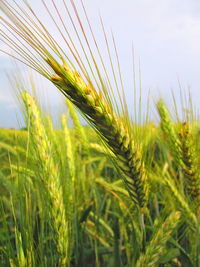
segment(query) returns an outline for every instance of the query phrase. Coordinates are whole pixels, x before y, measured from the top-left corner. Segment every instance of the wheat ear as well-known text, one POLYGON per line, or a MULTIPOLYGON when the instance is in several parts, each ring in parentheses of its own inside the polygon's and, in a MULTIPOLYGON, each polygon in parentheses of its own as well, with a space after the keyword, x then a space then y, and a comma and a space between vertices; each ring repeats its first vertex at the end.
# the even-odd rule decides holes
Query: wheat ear
POLYGON ((173 158, 174 162, 175 162, 177 167, 180 168, 183 166, 182 158, 181 154, 180 143, 179 139, 175 131, 173 123, 170 118, 169 112, 168 111, 163 101, 161 99, 157 104, 157 109, 161 120, 160 125, 165 137, 169 144, 169 147, 171 151, 173 158))
POLYGON ((43 184, 46 189, 50 199, 51 207, 49 210, 53 219, 55 229, 57 236, 57 249, 60 255, 60 266, 66 266, 69 262, 69 227, 69 223, 66 217, 65 206, 64 208, 62 189, 59 178, 57 170, 52 157, 51 149, 51 145, 49 141, 43 124, 41 118, 39 110, 34 100, 27 92, 23 92, 22 96, 29 118, 30 130, 33 140, 43 171, 41 178, 43 184))
POLYGON ((142 160, 141 154, 133 142, 128 129, 115 115, 110 105, 106 103, 105 99, 101 96, 97 92, 91 83, 86 83, 80 75, 70 69, 66 62, 62 65, 60 65, 48 57, 47 63, 52 67, 56 74, 51 77, 51 81, 78 107, 90 122, 100 135, 104 142, 115 155, 117 159, 116 163, 124 175, 127 188, 130 195, 134 201, 140 207, 144 207, 147 200, 148 188, 148 184, 144 167, 142 160))
POLYGON ((180 218, 180 212, 173 212, 164 222, 154 235, 146 249, 145 253, 141 255, 138 261, 137 262, 136 267, 144 267, 153 266, 157 264, 159 260, 162 255, 166 250, 166 243, 171 236, 176 227, 179 222, 180 218))
POLYGON ((192 142, 192 137, 190 128, 188 123, 186 122, 182 124, 182 127, 179 133, 180 144, 181 144, 182 157, 184 165, 183 168, 184 180, 187 191, 191 198, 195 203, 198 208, 200 204, 200 179, 198 171, 198 167, 195 161, 194 150, 194 145, 192 142))
POLYGON ((198 221, 196 216, 190 208, 188 204, 185 200, 183 196, 179 192, 176 187, 173 181, 170 179, 166 177, 165 176, 164 181, 165 183, 169 189, 171 193, 175 199, 177 204, 177 209, 179 205, 179 209, 184 213, 182 214, 186 214, 189 219, 189 220, 193 225, 196 228, 198 225, 198 221))

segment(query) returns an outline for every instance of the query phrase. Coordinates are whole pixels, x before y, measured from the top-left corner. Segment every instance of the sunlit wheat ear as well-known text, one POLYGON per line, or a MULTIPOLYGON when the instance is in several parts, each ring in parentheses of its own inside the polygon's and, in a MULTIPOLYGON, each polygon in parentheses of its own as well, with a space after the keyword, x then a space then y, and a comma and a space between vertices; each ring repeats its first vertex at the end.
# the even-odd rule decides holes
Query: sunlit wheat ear
POLYGON ((182 124, 182 127, 179 133, 179 137, 181 146, 182 155, 183 163, 184 163, 183 168, 184 182, 188 193, 198 208, 199 208, 200 202, 200 186, 199 167, 197 164, 195 157, 195 152, 197 153, 194 148, 195 146, 193 142, 193 136, 192 136, 189 124, 186 122, 182 124))
POLYGON ((99 95, 90 83, 86 83, 78 73, 74 72, 65 64, 61 66, 49 59, 47 61, 57 74, 51 77, 52 82, 64 92, 67 96, 83 113, 97 131, 110 150, 115 154, 117 159, 115 162, 124 175, 127 188, 132 198, 140 207, 144 207, 147 201, 148 187, 148 182, 146 178, 146 175, 142 160, 142 156, 131 137, 127 126, 115 116, 111 106, 105 101, 104 97, 99 95))
POLYGON ((166 244, 166 243, 172 235, 173 231, 175 230, 178 223, 179 223, 180 217, 180 212, 174 212, 167 218, 161 226, 155 233, 146 249, 145 253, 141 255, 138 261, 137 262, 136 267, 137 267, 158 266, 155 264, 157 264, 160 258, 163 254, 163 253, 167 251, 166 244))
POLYGON ((166 177, 164 178, 164 182, 169 189, 169 191, 172 196, 175 200, 175 203, 177 203, 176 208, 177 209, 178 209, 183 213, 181 214, 186 214, 189 221, 195 228, 198 226, 198 221, 196 216, 193 212, 189 206, 187 201, 186 201, 182 195, 177 189, 173 181, 170 179, 166 177))
POLYGON ((161 122, 160 123, 161 128, 164 134, 165 140, 167 140, 169 147, 173 157, 173 161, 175 162, 177 167, 180 168, 183 166, 181 151, 180 146, 180 141, 175 131, 174 126, 174 125, 171 119, 168 111, 163 101, 161 100, 156 104, 157 108, 160 118, 161 122))
MULTIPOLYGON (((92 38, 95 44, 97 54, 100 58, 101 67, 104 71, 102 76, 89 42, 73 1, 70 1, 74 10, 84 42, 82 41, 76 28, 74 28, 85 58, 80 57, 77 49, 72 41, 63 19, 61 22, 61 27, 65 26, 66 37, 64 37, 55 20, 51 17, 62 38, 66 44, 76 65, 81 72, 81 75, 76 71, 74 66, 58 43, 51 34, 38 19, 26 1, 25 4, 30 16, 22 9, 10 7, 9 3, 5 0, 0 5, 0 7, 7 16, 12 22, 10 25, 8 20, 1 18, 4 28, 9 29, 13 34, 7 39, 5 32, 0 31, 5 43, 9 45, 23 60, 27 64, 50 80, 82 113, 99 134, 104 143, 116 156, 117 160, 114 160, 117 168, 120 169, 129 193, 134 202, 141 208, 146 205, 148 198, 148 182, 141 154, 140 147, 134 143, 130 118, 128 117, 127 106, 124 100, 124 93, 121 94, 122 98, 116 100, 113 94, 113 89, 101 55, 92 32, 92 38), (115 115, 114 108, 120 114, 119 110, 122 110, 123 120, 121 120, 115 115), (84 58, 87 63, 88 70, 83 63, 84 58), (104 82, 103 75, 105 75, 107 83, 104 82), (117 107, 117 102, 121 103, 121 107, 117 107), (85 43, 87 49, 83 48, 85 43), (71 42, 69 45, 68 38, 71 42), (23 45, 18 41, 22 41, 23 45), (105 85, 108 84, 109 88, 105 85), (89 51, 87 55, 86 51, 89 51)), ((113 70, 111 74, 116 82, 116 72, 113 70)), ((120 68, 118 63, 119 79, 122 83, 120 68)), ((49 13, 48 6, 44 4, 44 9, 49 13)), ((67 6, 64 3, 64 10, 68 10, 67 6)), ((66 15, 71 17, 67 11, 66 15)), ((112 60, 110 63, 113 66, 112 60)), ((118 84, 117 91, 119 92, 118 84)), ((108 48, 109 57, 110 52, 108 48)), ((58 16, 57 8, 56 12, 58 16)), ((119 63, 117 55, 116 56, 119 63)))
POLYGON ((23 92, 22 96, 27 113, 29 121, 30 127, 30 133, 32 137, 33 142, 35 146, 35 150, 40 161, 40 165, 42 169, 41 180, 49 195, 50 203, 49 211, 50 211, 53 221, 57 237, 56 241, 58 253, 60 254, 60 266, 66 266, 66 264, 69 264, 69 246, 70 248, 69 239, 69 223, 66 219, 66 215, 65 208, 63 203, 63 199, 62 188, 60 184, 58 171, 55 166, 51 152, 51 145, 49 141, 43 124, 41 119, 40 112, 34 100, 27 92, 23 92))

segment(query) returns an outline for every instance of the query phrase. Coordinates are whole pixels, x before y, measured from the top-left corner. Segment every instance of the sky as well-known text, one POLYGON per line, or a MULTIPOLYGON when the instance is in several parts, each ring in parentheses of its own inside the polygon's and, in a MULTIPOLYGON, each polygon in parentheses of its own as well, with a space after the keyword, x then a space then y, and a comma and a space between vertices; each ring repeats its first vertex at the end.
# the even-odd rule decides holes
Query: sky
MULTIPOLYGON (((111 41, 111 30, 113 32, 118 50, 122 74, 125 81, 125 91, 127 95, 128 108, 133 109, 132 57, 132 46, 134 47, 136 71, 137 79, 137 86, 139 89, 139 64, 141 72, 141 80, 144 102, 144 104, 150 91, 150 96, 152 103, 163 97, 171 108, 172 96, 172 90, 178 104, 180 106, 180 85, 183 91, 190 89, 194 104, 199 110, 200 86, 200 1, 196 0, 106 0, 83 0, 94 31, 95 36, 104 56, 105 42, 102 36, 102 31, 100 23, 99 14, 101 14, 107 33, 111 41)), ((0 127, 17 128, 21 127, 23 122, 19 104, 15 96, 16 92, 12 89, 8 80, 7 73, 16 73, 16 66, 9 57, 0 52, 0 127)), ((62 110, 63 98, 52 86, 41 78, 37 89, 44 97, 42 99, 47 103, 51 110, 62 110)), ((45 21, 50 24, 49 20, 42 10, 39 4, 40 0, 29 0, 36 12, 38 12, 45 21)), ((23 75, 29 76, 30 71, 23 66, 19 65, 23 75)), ((77 7, 80 7, 80 0, 75 0, 77 7)), ((5 45, 0 42, 0 49, 5 49, 5 45)), ((60 0, 54 0, 59 4, 60 0)), ((68 6, 70 1, 66 0, 68 6)), ((105 52, 105 61, 107 60, 105 52)))

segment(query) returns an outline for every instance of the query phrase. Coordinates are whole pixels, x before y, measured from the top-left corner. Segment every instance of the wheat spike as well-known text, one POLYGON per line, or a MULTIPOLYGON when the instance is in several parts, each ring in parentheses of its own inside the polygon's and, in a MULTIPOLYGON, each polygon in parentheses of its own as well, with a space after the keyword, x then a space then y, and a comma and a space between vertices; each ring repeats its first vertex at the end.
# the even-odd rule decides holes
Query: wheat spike
POLYGON ((169 146, 173 156, 173 159, 179 169, 180 168, 184 165, 183 164, 182 159, 180 146, 180 142, 178 137, 175 131, 174 126, 170 118, 169 113, 163 101, 161 99, 157 104, 157 108, 161 121, 161 128, 164 134, 166 139, 169 143, 169 146))
POLYGON ((63 200, 62 188, 59 180, 58 171, 54 163, 51 152, 51 145, 46 134, 45 129, 41 120, 40 113, 34 100, 27 92, 23 92, 22 96, 27 112, 29 119, 30 126, 30 130, 36 150, 42 166, 43 170, 41 177, 43 184, 47 191, 49 195, 50 201, 52 206, 50 210, 53 220, 55 229, 57 236, 57 249, 60 254, 60 266, 66 266, 66 264, 69 264, 69 227, 69 223, 66 218, 66 214, 64 205, 63 200))
POLYGON ((184 179, 187 191, 191 198, 195 202, 197 207, 199 207, 200 201, 200 178, 198 172, 198 167, 195 161, 194 148, 193 150, 194 145, 191 140, 193 140, 189 124, 186 122, 182 124, 182 127, 179 133, 179 137, 181 146, 183 163, 184 163, 183 169, 184 179))
POLYGON ((171 236, 176 227, 179 222, 180 218, 180 212, 173 212, 164 222, 154 235, 146 249, 145 253, 141 255, 136 264, 136 267, 140 267, 157 266, 156 264, 157 264, 161 256, 166 250, 166 243, 171 236))
POLYGON ((98 94, 93 86, 89 83, 87 84, 77 72, 73 72, 65 62, 63 65, 59 65, 55 62, 48 58, 47 61, 49 65, 53 68, 56 74, 51 77, 52 82, 68 97, 84 114, 101 136, 104 141, 111 151, 116 155, 117 161, 117 165, 125 176, 125 182, 131 197, 140 207, 144 207, 147 201, 148 185, 144 166, 141 158, 141 154, 134 144, 132 139, 130 136, 128 129, 115 115, 112 109, 105 101, 105 99, 98 94))
MULTIPOLYGON (((188 204, 181 194, 180 194, 175 185, 169 178, 165 177, 164 180, 165 183, 169 189, 178 204, 181 211, 185 213, 195 228, 198 226, 198 221, 196 216, 190 208, 188 204)), ((178 209, 178 206, 177 207, 178 209)))

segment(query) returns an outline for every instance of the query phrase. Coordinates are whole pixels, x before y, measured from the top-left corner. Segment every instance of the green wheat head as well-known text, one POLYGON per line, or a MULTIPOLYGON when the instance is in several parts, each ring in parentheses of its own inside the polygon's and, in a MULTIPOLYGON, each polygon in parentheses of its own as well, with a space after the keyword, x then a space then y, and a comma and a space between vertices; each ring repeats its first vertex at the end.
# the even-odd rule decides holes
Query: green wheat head
POLYGON ((190 128, 189 124, 186 122, 184 124, 183 122, 181 129, 179 133, 180 144, 181 144, 182 157, 184 165, 183 166, 183 176, 186 189, 188 193, 191 198, 195 203, 197 208, 199 209, 200 199, 200 184, 199 169, 198 164, 195 158, 196 153, 197 153, 194 148, 195 147, 193 143, 193 137, 190 128))
POLYGON ((156 264, 157 264, 159 260, 163 253, 167 250, 166 245, 167 241, 168 241, 180 220, 180 212, 173 212, 164 222, 158 230, 156 231, 148 245, 146 249, 145 254, 142 254, 138 260, 136 266, 138 267, 157 266, 156 264))
POLYGON ((28 122, 30 125, 30 130, 35 148, 42 168, 41 180, 49 195, 50 203, 49 210, 52 216, 55 229, 57 236, 56 240, 58 253, 60 253, 60 262, 61 266, 66 266, 66 264, 69 264, 69 244, 70 224, 68 218, 66 218, 66 212, 64 204, 62 187, 60 183, 59 173, 56 167, 52 157, 51 144, 48 139, 44 126, 42 122, 39 110, 34 100, 28 93, 24 91, 22 95, 23 100, 27 111, 28 117, 28 122))
POLYGON ((177 167, 180 168, 183 166, 181 151, 180 145, 180 141, 174 127, 174 125, 171 119, 168 111, 163 101, 161 100, 156 104, 157 108, 160 118, 161 122, 160 123, 161 128, 164 134, 164 137, 169 144, 170 150, 172 154, 174 162, 175 162, 177 167))

